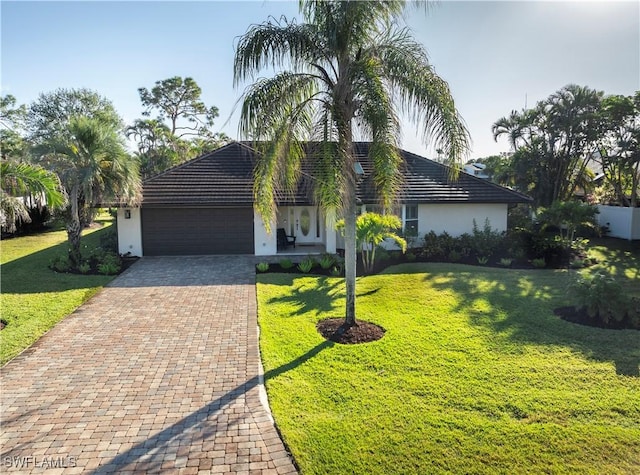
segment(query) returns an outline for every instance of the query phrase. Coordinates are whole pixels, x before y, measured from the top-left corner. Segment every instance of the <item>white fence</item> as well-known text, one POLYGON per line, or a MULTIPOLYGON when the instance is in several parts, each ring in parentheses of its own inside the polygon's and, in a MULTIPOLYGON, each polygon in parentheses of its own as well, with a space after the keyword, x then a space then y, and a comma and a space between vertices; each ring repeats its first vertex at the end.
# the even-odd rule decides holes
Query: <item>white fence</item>
POLYGON ((640 239, 640 208, 619 207, 603 205, 598 205, 599 212, 598 216, 598 221, 601 226, 607 226, 609 230, 608 236, 632 240, 640 239))

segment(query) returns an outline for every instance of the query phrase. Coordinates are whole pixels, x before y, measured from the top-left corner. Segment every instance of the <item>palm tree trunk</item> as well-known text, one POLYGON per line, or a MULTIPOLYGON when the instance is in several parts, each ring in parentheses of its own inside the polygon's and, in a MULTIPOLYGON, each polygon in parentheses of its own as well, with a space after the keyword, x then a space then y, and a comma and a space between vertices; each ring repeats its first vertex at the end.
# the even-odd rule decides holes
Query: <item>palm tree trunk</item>
POLYGON ((345 197, 345 217, 345 273, 346 295, 346 303, 345 324, 352 327, 356 322, 356 312, 355 308, 356 298, 356 267, 357 261, 356 238, 356 214, 357 208, 355 192, 355 186, 348 186, 347 192, 348 196, 345 197))
MULTIPOLYGON (((357 201, 356 194, 356 175, 354 166, 351 121, 347 119, 337 120, 339 139, 339 153, 343 155, 343 164, 346 177, 345 195, 343 200, 345 227, 345 277, 346 295, 345 326, 354 326, 356 322, 356 279, 357 257, 356 226, 357 201)), ((342 111, 345 117, 350 117, 348 112, 342 111)))
POLYGON ((69 257, 71 262, 72 268, 77 269, 81 262, 80 240, 81 234, 81 226, 78 207, 78 185, 74 185, 69 196, 70 204, 70 209, 69 218, 67 224, 67 232, 69 244, 69 257))

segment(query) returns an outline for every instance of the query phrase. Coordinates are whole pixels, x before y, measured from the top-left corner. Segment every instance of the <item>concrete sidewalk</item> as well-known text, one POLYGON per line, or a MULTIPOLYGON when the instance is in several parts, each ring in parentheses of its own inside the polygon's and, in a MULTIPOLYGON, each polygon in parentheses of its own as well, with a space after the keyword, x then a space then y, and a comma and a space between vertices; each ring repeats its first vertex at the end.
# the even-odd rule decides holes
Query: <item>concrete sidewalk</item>
POLYGON ((0 445, 2 471, 19 473, 191 473, 274 474, 297 473, 260 398, 260 390, 254 265, 252 257, 209 256, 143 258, 35 344, 0 370, 0 382, 2 407, 0 445))

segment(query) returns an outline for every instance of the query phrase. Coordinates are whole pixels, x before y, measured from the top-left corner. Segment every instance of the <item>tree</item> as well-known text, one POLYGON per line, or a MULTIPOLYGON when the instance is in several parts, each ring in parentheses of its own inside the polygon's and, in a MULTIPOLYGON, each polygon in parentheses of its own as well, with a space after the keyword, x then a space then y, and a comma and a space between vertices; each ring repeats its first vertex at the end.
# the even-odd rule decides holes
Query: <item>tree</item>
POLYGON ((474 161, 485 165, 484 173, 488 175, 490 180, 495 183, 505 186, 515 186, 515 176, 511 159, 512 155, 507 156, 503 155, 493 155, 486 157, 480 158, 474 161))
POLYGON ((155 83, 151 91, 143 87, 138 89, 142 105, 146 108, 142 115, 150 117, 155 110, 158 116, 154 119, 138 120, 127 130, 127 135, 138 138, 139 157, 141 161, 143 176, 148 177, 205 152, 217 148, 228 139, 225 134, 213 132, 214 119, 219 115, 217 107, 207 107, 201 99, 201 89, 193 78, 176 76, 155 83))
POLYGON ((553 202, 559 200, 568 200, 585 181, 587 166, 595 149, 595 145, 598 137, 598 110, 604 93, 584 87, 569 84, 532 108, 519 113, 514 111, 510 116, 499 119, 493 126, 494 139, 506 134, 515 153, 511 159, 515 174, 515 180, 520 189, 532 195, 537 206, 548 206, 553 202))
POLYGON ((137 156, 140 163, 140 171, 143 179, 147 178, 161 172, 183 160, 183 156, 188 154, 180 155, 179 142, 183 142, 183 148, 188 147, 187 143, 183 141, 176 141, 172 135, 168 126, 156 119, 137 119, 133 125, 127 128, 126 133, 128 138, 133 138, 137 140, 138 149, 137 156))
MULTIPOLYGON (((391 239, 401 248, 402 252, 406 251, 407 241, 395 233, 402 229, 402 221, 395 215, 382 215, 375 213, 367 212, 358 216, 356 222, 356 240, 358 248, 360 249, 363 265, 365 272, 372 272, 374 267, 377 247, 387 239, 391 239)), ((342 220, 337 223, 337 229, 344 229, 344 221, 342 220)))
POLYGON ((356 229, 356 179, 353 136, 356 131, 372 141, 369 151, 374 166, 373 178, 383 208, 390 209, 399 186, 401 159, 398 149, 400 130, 398 115, 403 112, 421 126, 425 142, 431 139, 450 161, 459 161, 468 151, 469 135, 456 109, 447 83, 434 73, 423 46, 414 40, 407 29, 397 27, 405 5, 405 1, 300 1, 300 9, 306 23, 272 20, 251 27, 235 47, 234 82, 237 86, 246 80, 254 80, 262 69, 270 67, 281 71, 269 78, 259 79, 247 88, 243 95, 239 130, 241 135, 253 139, 261 154, 256 167, 254 191, 257 208, 268 227, 275 215, 275 194, 277 189, 290 189, 294 186, 304 154, 303 140, 319 139, 315 193, 317 202, 331 213, 340 212, 345 221, 345 271, 346 293, 345 326, 355 325, 356 229))
POLYGON ((64 196, 60 190, 60 184, 56 175, 47 171, 40 167, 31 164, 2 159, 0 163, 0 221, 3 229, 10 233, 16 232, 16 224, 23 222, 31 222, 28 206, 28 197, 33 196, 42 199, 49 207, 54 208, 62 206, 65 200, 64 196))
POLYGON ((0 96, 0 154, 3 159, 23 159, 27 154, 27 144, 23 137, 24 131, 24 124, 27 110, 25 105, 16 106, 17 101, 15 97, 11 95, 0 96))
POLYGON ((38 145, 53 141, 70 132, 68 126, 72 118, 82 116, 97 120, 116 130, 120 130, 124 127, 122 120, 117 113, 111 101, 95 92, 85 88, 77 89, 67 89, 61 88, 52 92, 40 94, 37 100, 29 106, 26 118, 26 127, 29 139, 33 145, 38 145))
POLYGON ((69 204, 65 214, 67 231, 70 248, 69 255, 73 267, 77 268, 81 262, 80 245, 81 230, 84 224, 82 220, 82 211, 108 202, 117 201, 122 203, 133 204, 138 198, 140 187, 140 181, 137 161, 125 152, 121 137, 113 126, 96 118, 80 116, 71 118, 64 133, 44 144, 41 149, 44 153, 40 159, 49 169, 57 173, 68 196, 69 204))
POLYGON ((606 97, 602 103, 601 114, 603 131, 600 137, 597 156, 602 166, 607 182, 612 186, 616 200, 620 205, 635 207, 638 202, 638 195, 640 179, 640 90, 633 96, 615 95, 606 97))

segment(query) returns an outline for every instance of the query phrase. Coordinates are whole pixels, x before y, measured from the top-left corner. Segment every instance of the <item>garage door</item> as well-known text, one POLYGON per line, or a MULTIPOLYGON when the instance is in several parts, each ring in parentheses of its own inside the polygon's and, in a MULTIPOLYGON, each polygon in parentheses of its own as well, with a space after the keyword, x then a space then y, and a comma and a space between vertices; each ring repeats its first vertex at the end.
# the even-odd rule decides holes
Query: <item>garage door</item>
POLYGON ((253 208, 224 209, 214 208, 142 208, 142 232, 143 254, 148 256, 159 255, 193 255, 216 254, 254 254, 253 221, 253 208))

